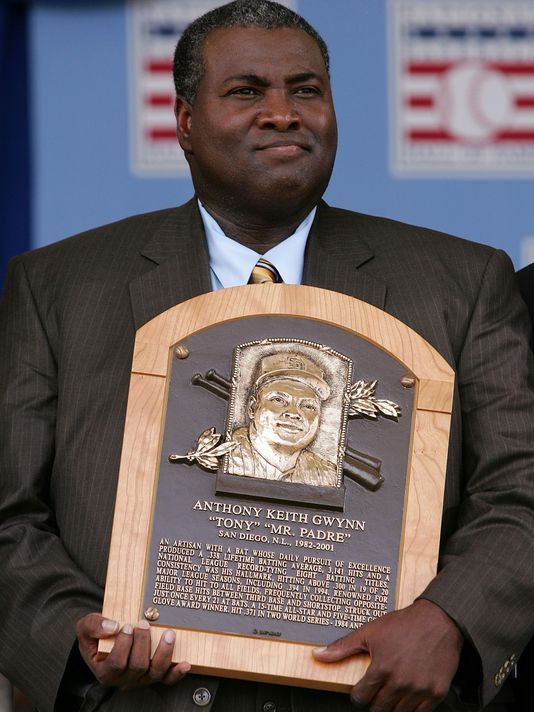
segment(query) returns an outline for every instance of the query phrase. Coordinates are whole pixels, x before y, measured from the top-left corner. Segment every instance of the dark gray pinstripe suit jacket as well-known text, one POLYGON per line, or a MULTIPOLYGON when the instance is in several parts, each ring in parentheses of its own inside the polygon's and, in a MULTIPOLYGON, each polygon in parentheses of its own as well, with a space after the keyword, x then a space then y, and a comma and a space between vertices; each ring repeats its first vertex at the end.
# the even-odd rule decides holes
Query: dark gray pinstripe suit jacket
MULTIPOLYGON (((101 605, 135 329, 163 310, 210 289, 207 251, 196 204, 192 201, 183 207, 129 218, 14 259, 1 308, 0 383, 1 490, 0 501, 0 611, 0 668, 46 712, 50 712, 74 637, 74 624, 79 617, 101 605)), ((502 252, 427 230, 320 205, 306 251, 304 283, 343 292, 380 307, 407 323, 435 346, 458 372, 444 510, 441 571, 424 595, 442 606, 458 623, 481 657, 483 699, 488 700, 496 693, 494 677, 513 653, 518 655, 532 634, 534 511, 533 395, 526 387, 528 355, 525 312, 515 290, 511 264, 502 252)), ((101 710, 192 710, 190 686, 197 684, 194 677, 179 687, 113 694, 101 710)), ((294 692, 294 710, 340 710, 345 707, 336 695, 328 704, 323 696, 294 692)))

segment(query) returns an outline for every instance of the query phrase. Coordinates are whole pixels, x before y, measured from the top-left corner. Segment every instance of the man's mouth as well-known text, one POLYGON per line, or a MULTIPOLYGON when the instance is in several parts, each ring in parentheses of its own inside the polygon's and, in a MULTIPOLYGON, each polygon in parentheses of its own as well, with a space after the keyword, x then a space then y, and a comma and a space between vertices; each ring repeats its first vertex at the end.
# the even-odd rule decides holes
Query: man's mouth
POLYGON ((273 155, 286 156, 293 156, 298 155, 304 152, 309 152, 309 148, 305 143, 294 141, 283 141, 274 141, 258 147, 258 151, 266 152, 273 155))
POLYGON ((287 422, 277 421, 275 425, 279 428, 291 433, 296 433, 303 432, 303 427, 293 423, 287 422))

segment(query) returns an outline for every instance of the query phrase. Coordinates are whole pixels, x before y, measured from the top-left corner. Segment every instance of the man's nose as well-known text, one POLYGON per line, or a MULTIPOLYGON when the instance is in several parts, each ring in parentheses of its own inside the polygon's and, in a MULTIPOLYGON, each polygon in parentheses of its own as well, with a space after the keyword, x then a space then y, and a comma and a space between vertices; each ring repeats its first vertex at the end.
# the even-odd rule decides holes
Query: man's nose
POLYGON ((290 96, 286 91, 281 90, 274 90, 266 92, 257 121, 260 128, 281 131, 297 130, 300 126, 301 120, 290 96))
POLYGON ((291 419, 295 419, 299 420, 302 419, 302 415, 299 411, 297 407, 298 406, 291 404, 293 405, 288 405, 287 409, 283 412, 284 417, 290 418, 291 419))

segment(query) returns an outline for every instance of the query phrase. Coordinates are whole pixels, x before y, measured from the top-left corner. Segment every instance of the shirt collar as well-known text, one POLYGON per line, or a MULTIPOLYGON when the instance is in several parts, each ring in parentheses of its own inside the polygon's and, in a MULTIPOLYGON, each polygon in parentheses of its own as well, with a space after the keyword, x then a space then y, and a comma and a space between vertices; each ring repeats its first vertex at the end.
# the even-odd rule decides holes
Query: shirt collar
MULTIPOLYGON (((246 284, 253 268, 261 255, 253 250, 228 237, 202 204, 198 201, 199 208, 205 230, 210 260, 210 267, 212 286, 214 290, 246 284)), ((316 206, 301 223, 293 234, 267 252, 262 256, 275 266, 284 282, 290 284, 301 284, 304 266, 304 255, 307 238, 316 213, 316 206)))

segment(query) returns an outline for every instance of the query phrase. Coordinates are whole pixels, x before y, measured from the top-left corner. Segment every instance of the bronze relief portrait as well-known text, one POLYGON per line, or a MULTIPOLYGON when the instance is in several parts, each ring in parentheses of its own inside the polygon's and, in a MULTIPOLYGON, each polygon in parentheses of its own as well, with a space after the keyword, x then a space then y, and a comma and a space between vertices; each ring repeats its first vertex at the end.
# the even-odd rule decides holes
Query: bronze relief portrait
POLYGON ((348 393, 352 370, 352 361, 328 347, 299 340, 271 339, 239 345, 235 350, 232 377, 232 388, 226 436, 227 441, 233 441, 235 445, 225 458, 224 472, 233 475, 325 487, 340 486, 348 410, 348 393))

